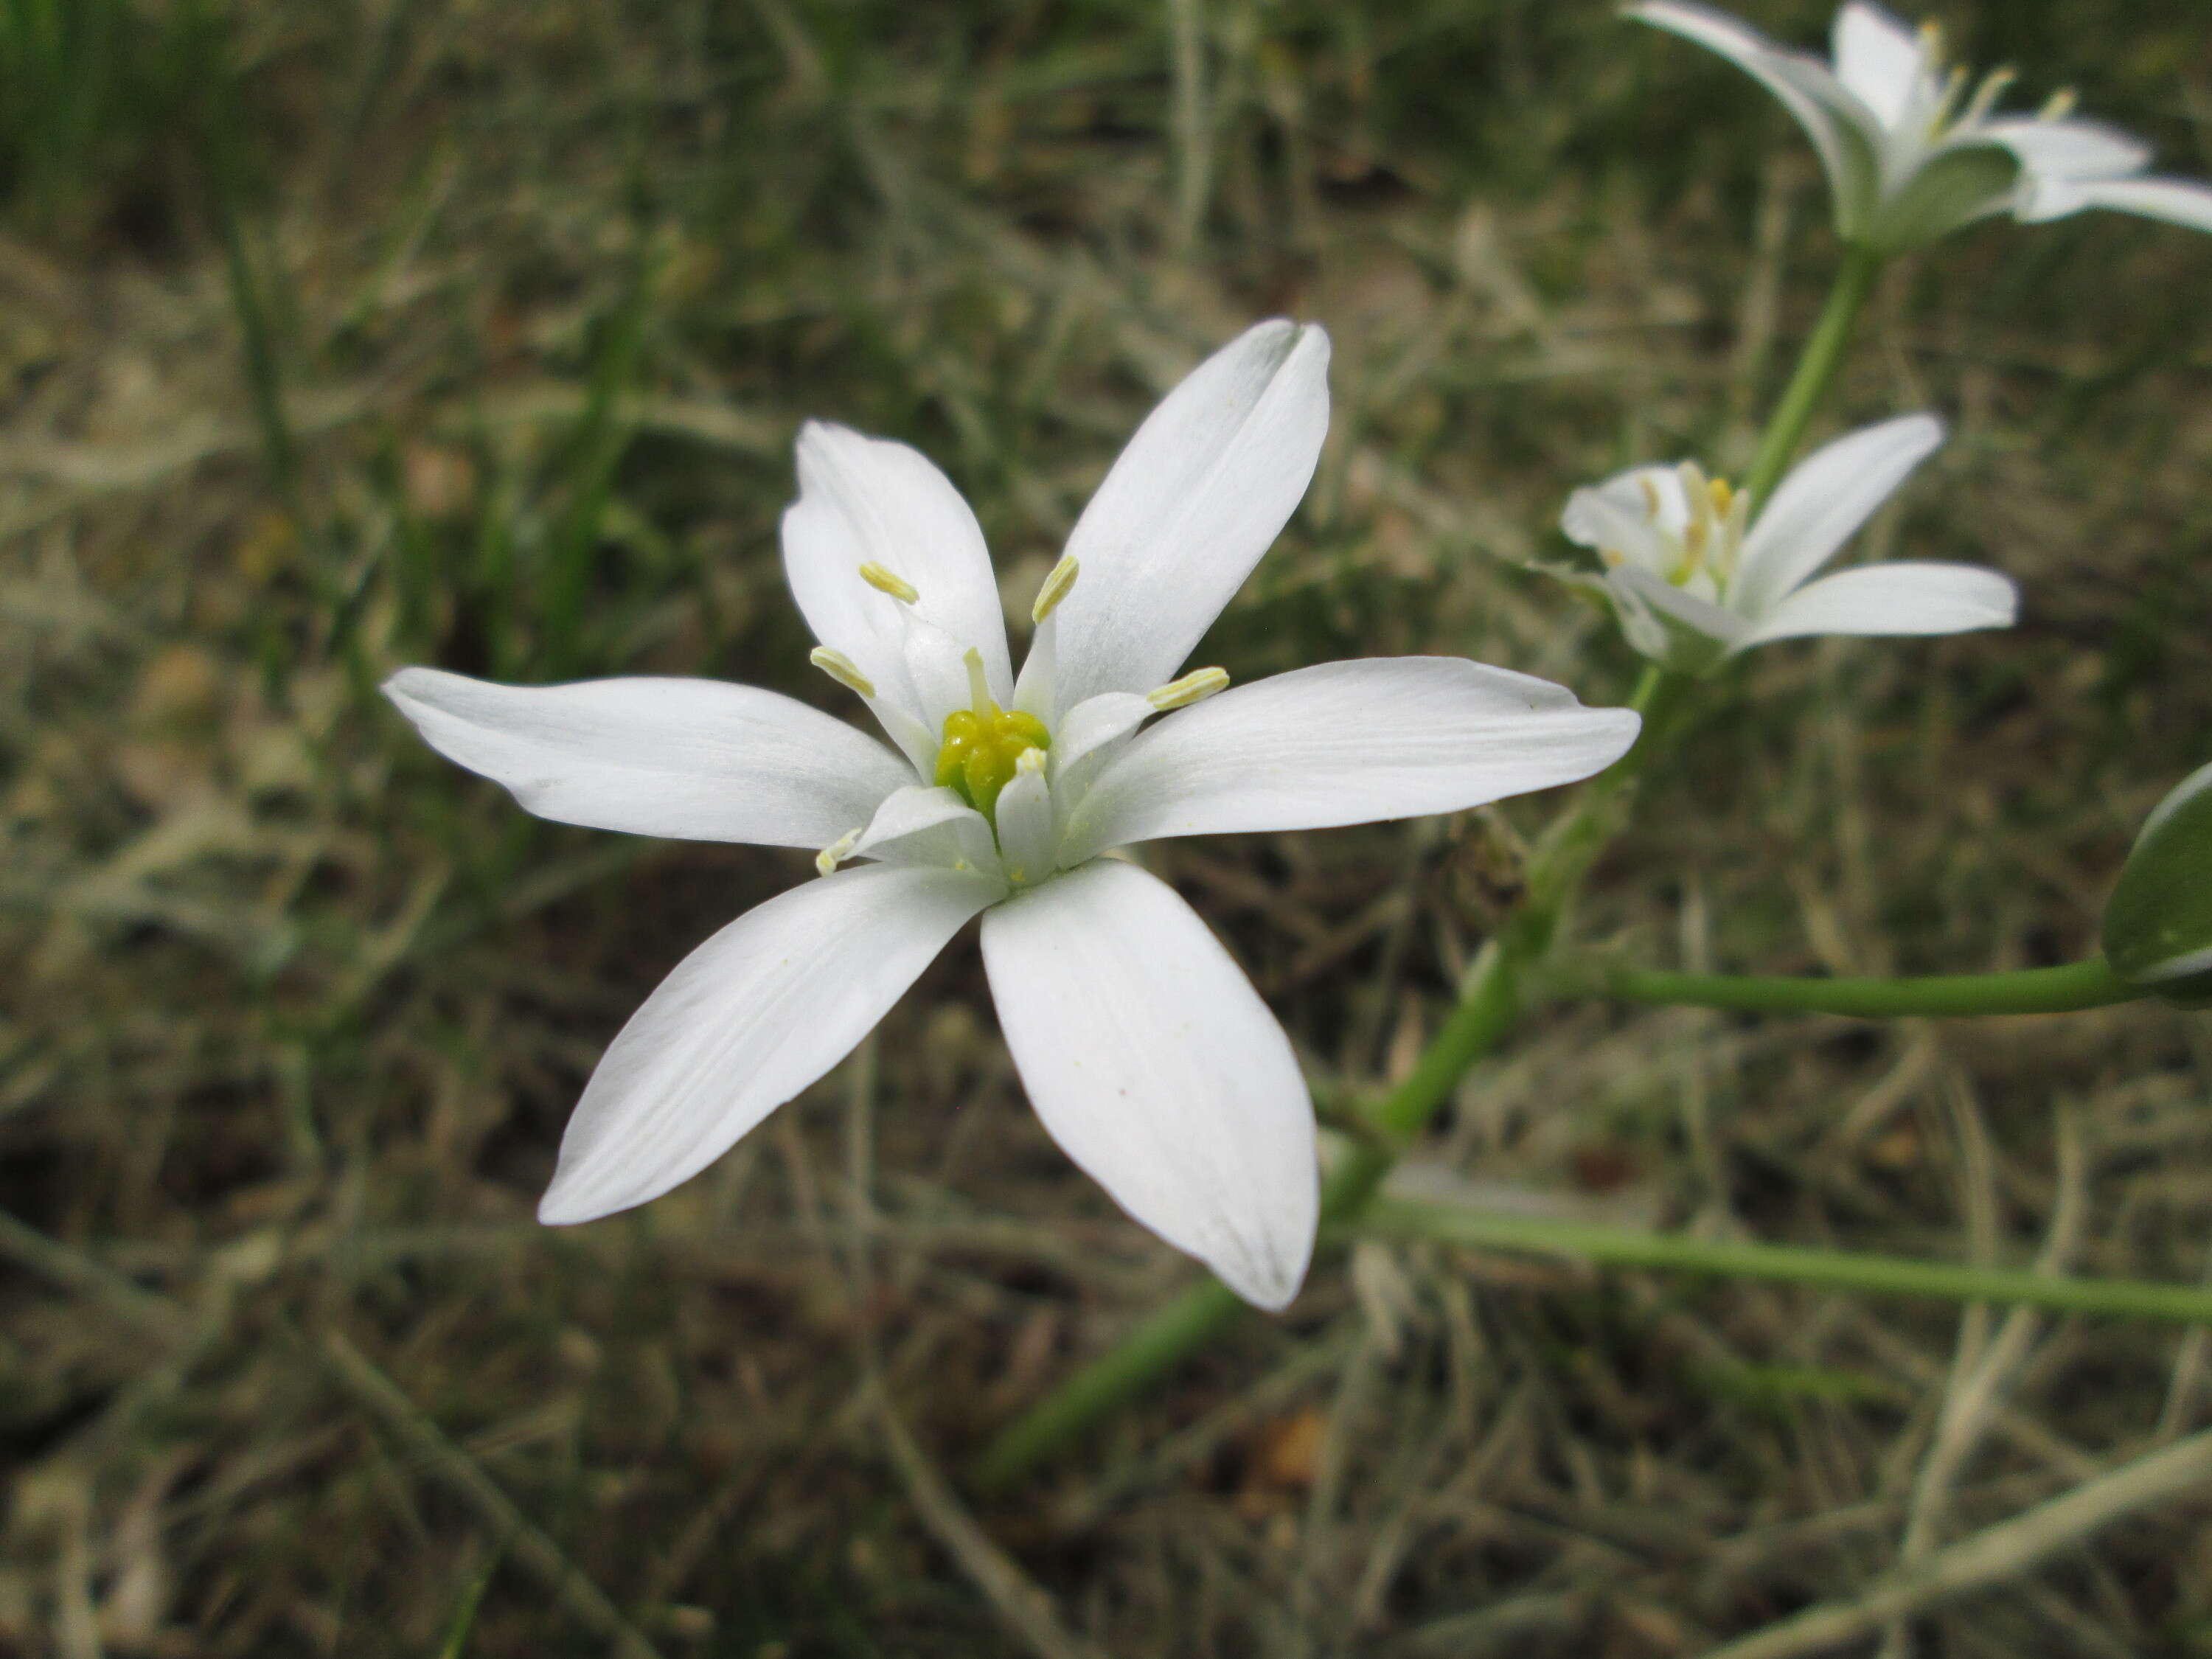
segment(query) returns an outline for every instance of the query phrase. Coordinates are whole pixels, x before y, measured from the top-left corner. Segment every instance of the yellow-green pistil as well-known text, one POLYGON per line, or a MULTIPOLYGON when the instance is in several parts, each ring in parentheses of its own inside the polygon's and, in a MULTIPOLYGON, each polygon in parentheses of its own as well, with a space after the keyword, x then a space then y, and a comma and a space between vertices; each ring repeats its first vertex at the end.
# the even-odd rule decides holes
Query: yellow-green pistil
POLYGON ((1021 754, 1029 750, 1049 750, 1050 740, 1047 726, 1033 714, 1001 709, 989 694, 979 653, 971 649, 967 654, 973 707, 947 714, 934 773, 936 785, 951 787, 995 826, 995 805, 1005 787, 1013 779, 1021 754))

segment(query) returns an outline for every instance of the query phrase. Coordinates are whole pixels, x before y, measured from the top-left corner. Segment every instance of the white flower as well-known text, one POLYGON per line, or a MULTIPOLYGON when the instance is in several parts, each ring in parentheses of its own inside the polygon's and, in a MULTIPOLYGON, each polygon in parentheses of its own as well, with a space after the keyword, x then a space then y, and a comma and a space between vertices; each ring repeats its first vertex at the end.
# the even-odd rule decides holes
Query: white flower
POLYGON ((686 1180, 852 1050, 967 920, 981 913, 985 969, 1018 1070, 1048 1131, 1130 1214, 1263 1307, 1284 1306, 1302 1282, 1316 1226, 1317 1180, 1311 1103, 1288 1039, 1221 945, 1169 885, 1105 851, 1154 837, 1326 826, 1448 811, 1593 775, 1627 750, 1639 725, 1632 711, 1585 708, 1558 685, 1454 658, 1369 659, 1308 667, 1228 692, 1218 668, 1172 677, 1291 514, 1312 474, 1328 423, 1327 336, 1279 320, 1254 327, 1186 378, 1141 426, 1085 512, 1034 610, 1038 629, 1018 682, 1012 675, 997 587, 976 520, 948 480, 912 448, 815 423, 799 440, 799 497, 783 519, 785 572, 829 673, 866 700, 896 750, 802 703, 762 690, 690 679, 629 678, 523 689, 412 667, 385 690, 441 753, 503 784, 542 817, 643 834, 819 848, 823 878, 769 901, 720 930, 678 965, 615 1038, 569 1123, 541 1219, 578 1223, 648 1200, 686 1180))
POLYGON ((1931 22, 1916 32, 1869 0, 1850 0, 1837 13, 1832 29, 1832 65, 1810 54, 1784 48, 1724 13, 1685 0, 1639 0, 1623 8, 1626 15, 1690 39, 1738 64, 1776 95, 1810 136, 1832 183, 1838 234, 1886 252, 1927 242, 1973 220, 2008 210, 2026 222, 2045 222, 2093 206, 2113 209, 2212 231, 2212 187, 2181 179, 2142 176, 2150 151, 2136 139, 2102 125, 2071 118, 2072 95, 2058 93, 2034 116, 1998 115, 1995 106, 2014 77, 2001 68, 1972 84, 1966 69, 1942 65, 1941 33, 1931 22))
POLYGON ((1813 453, 1787 476, 1764 507, 1690 463, 1635 468, 1571 494, 1561 525, 1570 540, 1597 550, 1605 568, 1601 576, 1553 571, 1611 599, 1631 644, 1646 655, 1686 673, 1710 672, 1726 658, 1769 641, 1816 635, 1927 635, 2009 626, 2016 617, 2017 590, 2008 578, 1989 569, 1952 563, 1895 562, 1855 568, 1810 580, 1944 437, 1941 422, 1923 413, 1855 431, 1813 453))

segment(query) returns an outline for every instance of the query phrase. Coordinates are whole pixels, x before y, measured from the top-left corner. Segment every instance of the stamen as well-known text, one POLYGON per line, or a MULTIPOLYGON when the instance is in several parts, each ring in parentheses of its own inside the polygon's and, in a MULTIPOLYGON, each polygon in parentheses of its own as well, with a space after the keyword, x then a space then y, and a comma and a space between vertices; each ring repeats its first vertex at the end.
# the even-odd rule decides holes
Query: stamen
POLYGON ((864 828, 855 828, 847 832, 817 854, 816 866, 819 874, 824 877, 831 875, 852 851, 864 833, 864 828))
POLYGON ((2017 77, 2016 70, 2008 65, 2002 65, 1989 72, 1979 85, 1966 110, 1960 117, 1957 125, 1960 126, 1971 126, 1985 118, 2017 77))
POLYGON ((903 604, 911 605, 919 599, 919 591, 915 586, 880 563, 871 562, 860 565, 859 574, 872 586, 903 604))
POLYGON ((1683 536, 1684 559, 1671 580, 1677 585, 1686 582, 1702 562, 1715 527, 1714 497, 1711 483, 1695 462, 1684 461, 1678 467, 1678 477, 1684 490, 1689 518, 1683 536))
POLYGON ((1201 668, 1146 693, 1146 701, 1158 712, 1168 712, 1184 708, 1226 689, 1231 681, 1228 673, 1219 667, 1201 668))
POLYGON ((1039 747, 1022 750, 1016 758, 1014 769, 1018 775, 1033 775, 1042 774, 1045 769, 1046 751, 1039 747))
POLYGON ((963 659, 967 671, 973 711, 979 720, 988 720, 1000 711, 991 694, 980 650, 971 647, 965 653, 963 659))
POLYGON ((1637 481, 1644 500, 1647 515, 1656 524, 1662 514, 1662 501, 1655 483, 1648 474, 1638 474, 1637 481))
POLYGON ((1032 623, 1039 625, 1062 601, 1072 589, 1079 574, 1079 562, 1073 555, 1064 555, 1048 574, 1041 587, 1032 607, 1032 623))
POLYGON ((1954 67, 1946 79, 1927 126, 1927 135, 1930 141, 1939 139, 1951 125, 1953 113, 1964 93, 1968 79, 1966 69, 1961 65, 1954 67))
POLYGON ((2045 102, 2039 112, 2038 118, 2047 123, 2066 119, 2078 106, 2078 95, 2072 87, 2065 87, 2055 91, 2045 102))
POLYGON ((1940 64, 1943 55, 1943 34, 1940 22, 1932 18, 1923 21, 1919 27, 1918 34, 1923 64, 1931 69, 1940 64))
POLYGON ((817 647, 810 653, 810 662, 841 684, 866 698, 873 699, 876 696, 876 690, 854 663, 842 653, 826 647, 817 647))
POLYGON ((1733 487, 1726 479, 1717 477, 1709 481, 1709 489, 1714 510, 1718 518, 1725 520, 1730 513, 1734 493, 1733 487))

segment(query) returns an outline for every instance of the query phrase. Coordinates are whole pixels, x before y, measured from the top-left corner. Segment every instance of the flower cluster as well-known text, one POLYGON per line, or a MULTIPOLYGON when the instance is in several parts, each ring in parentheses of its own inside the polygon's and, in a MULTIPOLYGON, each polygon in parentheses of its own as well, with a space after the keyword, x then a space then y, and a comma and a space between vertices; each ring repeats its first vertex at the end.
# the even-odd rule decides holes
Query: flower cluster
MULTIPOLYGON (((832 425, 808 424, 798 439, 799 495, 781 526, 786 578, 817 645, 811 660, 866 706, 888 743, 797 700, 744 686, 663 678, 520 688, 409 667, 384 689, 432 745, 547 818, 633 833, 813 848, 819 878, 738 916, 678 965, 608 1048, 568 1125, 541 1218, 580 1223, 647 1201, 688 1179, 853 1049, 955 935, 978 916, 987 978, 1017 1070, 1048 1132, 1136 1219, 1268 1309, 1295 1296, 1313 1249, 1319 1193, 1312 1103, 1290 1041, 1227 951, 1174 890, 1118 850, 1166 836, 1315 828, 1451 811, 1594 775, 1637 740, 1634 711, 1585 708, 1559 685, 1451 657, 1363 659, 1302 669, 1243 686, 1185 660, 1292 514, 1314 471, 1328 422, 1327 336, 1279 319, 1254 327, 1201 364, 1144 421, 1084 513, 1030 611, 1035 631, 1018 675, 981 530, 952 483, 915 450, 832 425)), ((1905 561, 1820 572, 1943 440, 1941 422, 1920 413, 1853 431, 1814 453, 1760 500, 1689 462, 1637 467, 1571 495, 1561 526, 1594 562, 1554 573, 1605 597, 1633 647, 1673 672, 1701 676, 1755 645, 1812 635, 1938 635, 2012 624, 2014 583, 1981 567, 1905 561)), ((2212 229, 2212 187, 2145 175, 2146 149, 2054 100, 2032 118, 1998 112, 2010 76, 1944 70, 1939 38, 1855 0, 1835 20, 1832 64, 1784 48, 1689 0, 1635 0, 1626 14, 1705 45, 1747 69, 1784 102, 1820 151, 1856 269, 2001 210, 2028 222, 2102 206, 2212 229)), ((2109 931, 2115 967, 2176 995, 2212 994, 2212 887, 2198 851, 2212 813, 2211 769, 2192 779, 2147 827, 2109 931)), ((1763 465, 1778 473, 1813 401, 1793 392, 1763 465)))

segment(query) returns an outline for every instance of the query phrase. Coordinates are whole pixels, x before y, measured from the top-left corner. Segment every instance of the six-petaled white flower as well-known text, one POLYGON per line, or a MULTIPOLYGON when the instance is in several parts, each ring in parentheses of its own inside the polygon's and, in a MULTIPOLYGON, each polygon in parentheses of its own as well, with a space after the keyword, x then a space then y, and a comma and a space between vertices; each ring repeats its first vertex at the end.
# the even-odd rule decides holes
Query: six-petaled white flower
POLYGON ((1942 562, 1893 562, 1847 569, 1811 579, 1943 438, 1942 423, 1923 413, 1855 431, 1817 451, 1790 472, 1764 505, 1690 463, 1637 467, 1571 494, 1561 525, 1569 539, 1599 552, 1602 573, 1553 572, 1608 598, 1631 643, 1642 653, 1682 672, 1709 673, 1731 655, 1770 641, 1818 635, 1927 635, 2009 626, 2016 617, 2017 592, 2008 578, 1983 568, 1942 562))
POLYGON ((2008 210, 2023 222, 2041 222, 2100 206, 2212 231, 2212 186, 2143 173, 2151 152, 2136 139, 2102 125, 2074 118, 2070 94, 2057 94, 2033 116, 1998 114, 1996 106, 2014 77, 2002 68, 1974 82, 1964 68, 1943 66, 1940 33, 1932 23, 1915 31, 1868 0, 1851 0, 1835 15, 1832 64, 1778 45, 1730 16, 1689 0, 1643 0, 1623 8, 1626 15, 1690 39, 1730 59, 1764 84, 1803 127, 1820 155, 1832 189, 1837 228, 1844 238, 1887 252, 1927 242, 1970 222, 2008 210))
POLYGON ((1018 1072, 1048 1131, 1136 1218, 1263 1307, 1285 1305, 1302 1282, 1316 1227, 1317 1181, 1311 1101, 1286 1036, 1221 945, 1170 886, 1108 851, 1157 837, 1336 825, 1453 811, 1593 775, 1631 746, 1639 723, 1631 710, 1586 708, 1556 684, 1454 658, 1367 659, 1303 669, 1231 690, 1218 668, 1174 677, 1286 521, 1310 480, 1328 421, 1326 335, 1278 320, 1249 330, 1185 379, 1141 426, 1090 503, 1032 611, 1037 628, 1018 681, 1013 677, 998 592, 979 526, 953 485, 915 450, 830 425, 810 424, 799 440, 799 497, 782 521, 785 571, 827 672, 866 701, 896 749, 801 702, 755 688, 680 678, 623 678, 537 688, 496 685, 422 667, 396 673, 386 691, 441 753, 502 784, 539 817, 647 835, 817 848, 823 877, 755 908, 699 945, 649 997, 603 1056, 568 1127, 540 1218, 578 1223, 648 1200, 686 1180, 850 1052, 966 921, 981 913, 984 967, 1018 1072))

